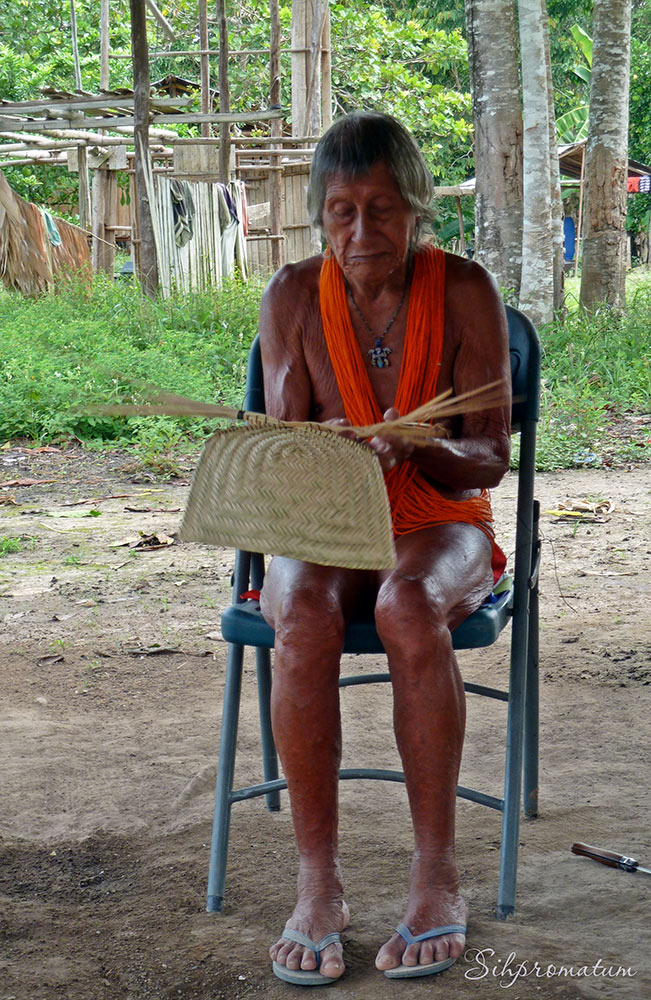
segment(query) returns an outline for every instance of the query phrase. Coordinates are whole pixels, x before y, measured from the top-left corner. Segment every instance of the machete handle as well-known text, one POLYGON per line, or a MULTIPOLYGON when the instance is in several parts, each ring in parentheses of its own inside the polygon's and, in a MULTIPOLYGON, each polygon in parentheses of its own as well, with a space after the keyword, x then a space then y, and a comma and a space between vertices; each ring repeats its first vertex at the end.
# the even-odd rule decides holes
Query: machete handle
POLYGON ((595 847, 581 843, 574 843, 571 849, 574 854, 585 856, 591 859, 610 867, 631 871, 635 870, 637 863, 634 859, 625 857, 615 852, 595 847))

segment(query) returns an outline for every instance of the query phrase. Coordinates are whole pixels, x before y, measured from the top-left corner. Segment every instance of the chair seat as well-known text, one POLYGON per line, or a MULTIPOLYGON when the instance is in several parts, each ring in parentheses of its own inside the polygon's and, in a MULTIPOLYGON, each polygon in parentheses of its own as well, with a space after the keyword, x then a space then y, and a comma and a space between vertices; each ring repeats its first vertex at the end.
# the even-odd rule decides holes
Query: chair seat
MULTIPOLYGON (((487 601, 455 629, 452 635, 454 649, 464 649, 490 646, 494 643, 506 624, 509 617, 513 591, 509 589, 487 601)), ((229 606, 224 610, 221 620, 222 637, 228 642, 264 648, 274 648, 274 631, 262 616, 259 603, 253 599, 242 603, 229 606)), ((382 654, 384 650, 372 620, 357 620, 349 623, 346 630, 344 652, 359 654, 382 654)))

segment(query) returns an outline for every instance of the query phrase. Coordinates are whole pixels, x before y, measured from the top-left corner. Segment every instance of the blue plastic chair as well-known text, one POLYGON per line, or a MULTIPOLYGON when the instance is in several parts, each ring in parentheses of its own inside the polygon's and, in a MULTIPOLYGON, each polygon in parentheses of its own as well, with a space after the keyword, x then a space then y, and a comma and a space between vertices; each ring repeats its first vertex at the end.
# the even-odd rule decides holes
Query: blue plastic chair
MULTIPOLYGON (((507 306, 513 391, 512 430, 521 432, 514 573, 507 591, 492 597, 452 632, 453 646, 458 650, 490 646, 511 621, 511 654, 508 692, 467 682, 463 685, 468 693, 508 702, 504 791, 503 799, 459 785, 458 796, 503 812, 497 916, 501 920, 514 913, 521 792, 527 817, 538 815, 538 574, 539 564, 538 505, 534 498, 535 449, 540 377, 540 346, 536 330, 525 315, 507 306)), ((222 636, 229 643, 228 651, 206 909, 213 913, 223 908, 231 808, 235 802, 265 795, 268 810, 280 809, 280 792, 287 784, 280 778, 270 719, 271 665, 270 651, 274 645, 274 631, 263 618, 257 601, 240 596, 263 586, 264 556, 237 550, 233 580, 233 603, 221 615, 222 636), (244 647, 255 646, 264 782, 233 790, 233 785, 244 647)), ((352 621, 346 629, 344 653, 384 653, 372 620, 352 621)), ((264 392, 259 344, 256 338, 250 352, 244 410, 264 412, 264 392)), ((363 768, 341 769, 339 779, 370 778, 404 782, 403 772, 363 768)), ((389 672, 341 677, 339 687, 390 681, 389 672)))

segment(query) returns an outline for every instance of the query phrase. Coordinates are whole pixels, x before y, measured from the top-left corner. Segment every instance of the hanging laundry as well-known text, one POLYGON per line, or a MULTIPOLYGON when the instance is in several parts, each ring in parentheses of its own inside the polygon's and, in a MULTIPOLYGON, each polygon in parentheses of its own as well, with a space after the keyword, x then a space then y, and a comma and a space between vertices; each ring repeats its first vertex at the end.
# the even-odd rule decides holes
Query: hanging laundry
POLYGON ((42 216, 46 229, 50 243, 53 247, 57 247, 61 245, 62 241, 57 225, 52 215, 46 209, 41 209, 42 216))
POLYGON ((639 178, 639 191, 641 194, 643 192, 647 193, 651 192, 651 175, 645 175, 639 178))
POLYGON ((235 222, 239 222, 239 219, 236 205, 229 189, 225 184, 219 182, 219 187, 228 208, 230 215, 235 222))
POLYGON ((170 192, 172 204, 175 243, 179 247, 184 247, 194 237, 194 220, 195 208, 189 185, 185 182, 181 182, 176 179, 172 179, 170 185, 170 192))
POLYGON ((224 184, 218 183, 215 187, 219 203, 219 220, 221 227, 221 265, 222 273, 228 277, 232 277, 235 269, 235 255, 239 225, 235 204, 230 193, 224 184))
POLYGON ((247 216, 244 182, 237 180, 232 184, 232 193, 236 205, 238 216, 242 220, 237 229, 237 237, 235 245, 235 261, 240 273, 242 280, 247 280, 246 222, 247 216))
POLYGON ((640 188, 640 176, 629 176, 627 179, 627 193, 637 193, 640 188))

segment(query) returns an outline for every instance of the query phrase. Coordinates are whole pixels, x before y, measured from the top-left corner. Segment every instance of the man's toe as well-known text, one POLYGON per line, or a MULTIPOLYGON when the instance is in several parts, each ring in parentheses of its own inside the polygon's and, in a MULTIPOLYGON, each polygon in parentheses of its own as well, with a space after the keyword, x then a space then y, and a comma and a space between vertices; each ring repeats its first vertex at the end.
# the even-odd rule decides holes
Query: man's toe
POLYGON ((341 946, 333 944, 327 947, 322 954, 320 969, 323 975, 333 978, 337 978, 342 975, 344 969, 344 965, 341 953, 341 946))
POLYGON ((315 953, 309 949, 305 949, 302 956, 300 968, 304 970, 311 971, 315 969, 317 965, 315 953))

